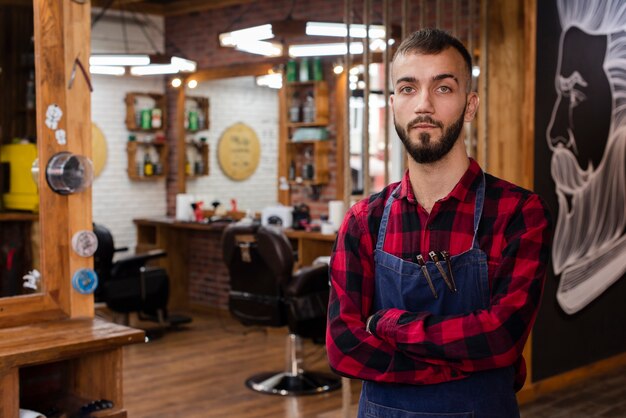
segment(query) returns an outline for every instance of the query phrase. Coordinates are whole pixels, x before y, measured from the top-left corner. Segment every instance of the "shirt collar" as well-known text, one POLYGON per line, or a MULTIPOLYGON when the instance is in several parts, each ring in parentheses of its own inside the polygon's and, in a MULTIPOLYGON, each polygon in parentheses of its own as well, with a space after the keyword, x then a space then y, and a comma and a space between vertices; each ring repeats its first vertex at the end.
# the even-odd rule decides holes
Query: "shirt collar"
MULTIPOLYGON (((442 201, 452 198, 461 201, 469 201, 474 198, 475 192, 479 182, 477 181, 482 175, 482 170, 478 164, 474 159, 470 158, 470 163, 467 170, 453 189, 442 201)), ((399 199, 406 198, 409 203, 418 204, 411 185, 408 170, 407 170, 402 178, 401 183, 400 190, 396 197, 399 199)))

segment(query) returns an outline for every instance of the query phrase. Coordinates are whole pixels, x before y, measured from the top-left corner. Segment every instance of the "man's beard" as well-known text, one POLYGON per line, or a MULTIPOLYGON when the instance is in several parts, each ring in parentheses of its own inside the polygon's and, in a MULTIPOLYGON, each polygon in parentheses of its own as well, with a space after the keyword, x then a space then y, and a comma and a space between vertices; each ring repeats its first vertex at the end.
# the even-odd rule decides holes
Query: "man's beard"
MULTIPOLYGON (((431 143, 431 137, 430 133, 423 132, 419 134, 419 143, 412 142, 406 129, 402 127, 394 120, 395 129, 410 156, 418 163, 424 164, 438 161, 449 153, 459 137, 463 127, 465 111, 463 111, 457 120, 444 130, 439 143, 431 143)), ((426 123, 434 125, 443 129, 443 124, 427 116, 418 116, 406 125, 408 129, 417 124, 422 123, 426 123)))

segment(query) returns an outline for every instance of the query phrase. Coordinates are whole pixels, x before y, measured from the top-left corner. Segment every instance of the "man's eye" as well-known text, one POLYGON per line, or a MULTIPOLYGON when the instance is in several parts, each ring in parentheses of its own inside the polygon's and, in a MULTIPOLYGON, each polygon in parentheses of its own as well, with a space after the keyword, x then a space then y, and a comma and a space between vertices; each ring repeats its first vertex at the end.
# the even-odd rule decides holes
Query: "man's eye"
POLYGON ((452 89, 447 86, 439 86, 437 90, 442 93, 448 93, 452 92, 452 89))
POLYGON ((400 93, 409 94, 413 92, 415 90, 412 87, 408 86, 403 86, 405 87, 401 87, 399 90, 400 93))

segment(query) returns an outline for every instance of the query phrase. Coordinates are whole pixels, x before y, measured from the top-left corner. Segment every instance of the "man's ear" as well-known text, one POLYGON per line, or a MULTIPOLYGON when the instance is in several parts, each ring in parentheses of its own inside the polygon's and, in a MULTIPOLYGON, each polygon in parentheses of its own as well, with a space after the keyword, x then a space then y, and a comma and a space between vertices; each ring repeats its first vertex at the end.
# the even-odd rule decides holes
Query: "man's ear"
POLYGON ((464 122, 471 122, 474 118, 478 109, 479 105, 479 98, 476 92, 470 92, 468 95, 467 105, 466 106, 464 118, 464 122))

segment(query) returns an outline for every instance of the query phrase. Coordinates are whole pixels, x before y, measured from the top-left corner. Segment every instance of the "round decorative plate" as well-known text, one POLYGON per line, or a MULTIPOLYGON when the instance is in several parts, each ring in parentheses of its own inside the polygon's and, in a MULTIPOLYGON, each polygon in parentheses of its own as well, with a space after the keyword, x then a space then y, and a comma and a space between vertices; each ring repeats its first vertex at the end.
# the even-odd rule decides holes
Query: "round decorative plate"
POLYGON ((254 173, 258 166, 260 158, 260 142, 254 130, 249 126, 243 123, 236 123, 225 130, 219 140, 217 156, 219 165, 226 176, 234 180, 239 181, 247 179, 254 173))

